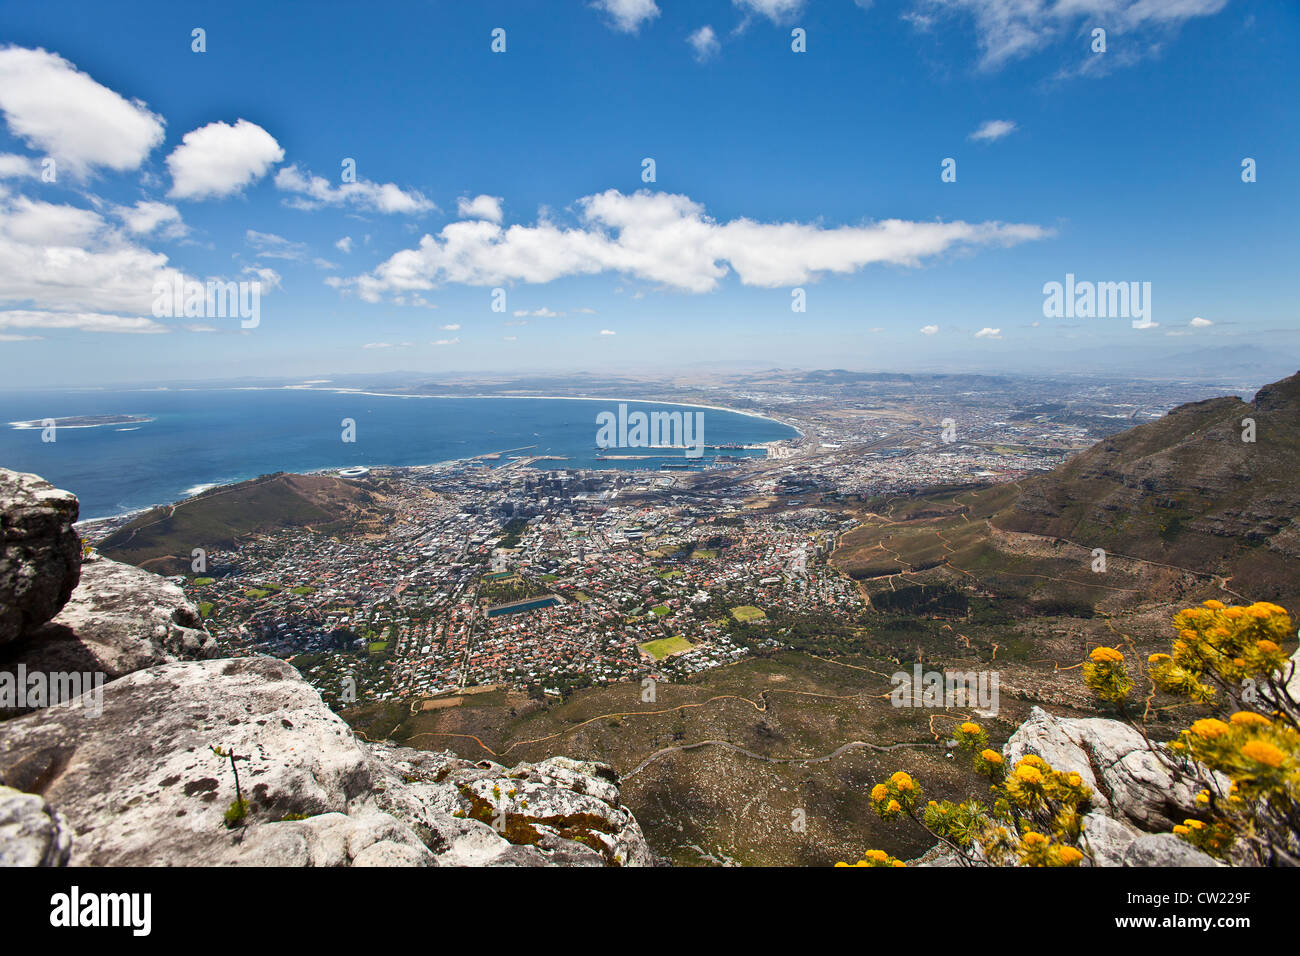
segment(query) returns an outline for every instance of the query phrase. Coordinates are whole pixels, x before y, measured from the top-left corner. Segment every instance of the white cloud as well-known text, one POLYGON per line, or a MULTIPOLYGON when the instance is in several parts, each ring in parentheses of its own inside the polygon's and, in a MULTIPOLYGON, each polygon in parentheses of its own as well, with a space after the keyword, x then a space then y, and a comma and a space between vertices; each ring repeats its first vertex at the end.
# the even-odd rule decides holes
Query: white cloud
POLYGON ((447 346, 459 344, 460 340, 457 336, 456 338, 436 340, 430 343, 437 346, 447 346))
POLYGON ((1197 328, 1203 328, 1212 326, 1214 323, 1210 320, 1198 316, 1191 319, 1188 324, 1192 327, 1197 328))
POLYGON ((162 234, 169 238, 175 238, 187 232, 179 212, 175 207, 165 203, 140 200, 132 207, 114 207, 114 212, 123 223, 128 232, 141 236, 150 234, 162 227, 162 234))
POLYGON ((987 339, 1000 340, 1002 337, 1000 328, 985 327, 975 333, 975 337, 987 339))
POLYGON ((717 54, 720 49, 720 45, 713 29, 710 25, 705 25, 687 36, 687 42, 694 49, 696 59, 702 62, 717 54))
POLYGON ((522 317, 529 316, 536 317, 553 318, 563 315, 563 313, 556 312, 545 307, 542 307, 531 311, 527 310, 514 310, 513 315, 517 317, 522 317))
POLYGON ((365 343, 362 347, 364 349, 381 349, 404 348, 412 347, 415 343, 409 342, 394 343, 384 342, 365 343))
POLYGON ((761 15, 778 24, 783 22, 801 13, 804 5, 804 0, 733 0, 734 5, 749 14, 761 15))
POLYGON ((1017 129, 1016 122, 1008 120, 990 120, 985 122, 977 129, 969 135, 969 140, 987 142, 994 141, 1012 133, 1017 129))
POLYGON ((241 270, 241 274, 254 276, 260 284, 260 294, 268 294, 273 290, 282 290, 281 275, 273 269, 265 267, 246 266, 241 270))
MULTIPOLYGON (((1076 43, 1084 27, 1103 26, 1109 36, 1174 30, 1185 20, 1216 14, 1226 6, 1228 0, 1055 0, 918 0, 914 23, 930 24, 933 18, 925 15, 962 12, 972 17, 980 53, 980 64, 983 69, 995 70, 1010 62, 1043 50, 1053 43, 1067 37, 1076 43)), ((1107 64, 1080 42, 1080 58, 1083 62, 1107 64)), ((1116 56, 1116 51, 1110 50, 1104 56, 1108 61, 1116 56)))
POLYGON ((921 333, 928 336, 932 336, 938 333, 939 329, 938 325, 927 325, 920 329, 921 333))
POLYGON ((827 227, 796 222, 762 223, 743 218, 721 224, 706 215, 702 206, 683 195, 643 192, 627 195, 612 189, 577 201, 581 226, 565 229, 543 218, 532 226, 503 226, 481 220, 448 223, 437 235, 425 235, 417 247, 399 251, 369 273, 346 280, 365 301, 379 301, 383 295, 430 289, 443 284, 500 285, 511 282, 546 283, 563 277, 613 272, 689 292, 710 292, 733 270, 744 285, 773 288, 813 281, 827 273, 850 274, 876 262, 912 266, 956 247, 1005 246, 1046 237, 1050 231, 1034 224, 884 221, 858 226, 827 227))
POLYGON ((505 341, 512 342, 517 340, 518 336, 504 336, 503 339, 505 341))
POLYGON ((284 151, 275 139, 262 127, 240 118, 233 126, 222 122, 215 122, 188 132, 165 161, 174 181, 169 195, 176 198, 196 200, 233 195, 265 176, 269 169, 284 158, 284 151))
POLYGON ((503 216, 501 198, 488 195, 478 195, 471 200, 463 197, 458 200, 458 213, 462 218, 486 220, 497 223, 501 223, 503 216))
POLYGON ((39 174, 39 166, 33 159, 15 154, 0 154, 0 179, 13 178, 36 178, 39 174))
POLYGON ((335 247, 346 254, 350 254, 352 250, 352 240, 350 236, 345 236, 335 242, 335 247))
POLYGON ((0 305, 67 315, 121 312, 152 316, 154 282, 188 278, 167 265, 168 257, 139 246, 92 210, 16 197, 0 196, 0 305))
POLYGON ((135 170, 164 138, 164 121, 138 100, 130 101, 101 85, 59 55, 40 49, 28 49, 12 46, 0 50, 0 109, 11 132, 33 149, 49 155, 75 175, 84 176, 98 167, 119 171, 135 170))
POLYGON ((274 181, 278 189, 305 197, 291 199, 287 203, 297 209, 313 210, 325 205, 339 205, 350 204, 362 209, 386 213, 418 214, 436 210, 436 205, 417 191, 405 191, 392 183, 379 184, 363 179, 333 187, 325 178, 300 171, 296 164, 280 169, 274 181))
POLYGON ((145 317, 82 312, 78 313, 22 310, 0 311, 0 328, 74 329, 88 332, 145 334, 150 333, 166 333, 171 331, 168 327, 145 317))
POLYGON ((636 33, 642 24, 658 16, 660 12, 655 0, 594 0, 592 6, 605 12, 609 17, 613 28, 621 32, 636 33))
POLYGON ((1137 329, 1145 330, 1159 327, 1159 323, 1146 318, 1141 320, 1134 320, 1132 323, 1132 328, 1137 329))
POLYGON ((599 334, 603 336, 612 336, 616 335, 616 332, 608 329, 602 329, 599 334))
POLYGON ((0 342, 34 341, 45 340, 45 336, 35 335, 29 335, 5 333, 0 335, 0 342))
POLYGON ((269 258, 293 261, 305 261, 310 253, 305 243, 292 241, 273 233, 264 233, 249 229, 244 233, 247 244, 253 248, 259 258, 269 258))
POLYGON ((461 329, 461 325, 457 323, 453 323, 449 324, 445 324, 438 327, 440 331, 458 331, 461 329))

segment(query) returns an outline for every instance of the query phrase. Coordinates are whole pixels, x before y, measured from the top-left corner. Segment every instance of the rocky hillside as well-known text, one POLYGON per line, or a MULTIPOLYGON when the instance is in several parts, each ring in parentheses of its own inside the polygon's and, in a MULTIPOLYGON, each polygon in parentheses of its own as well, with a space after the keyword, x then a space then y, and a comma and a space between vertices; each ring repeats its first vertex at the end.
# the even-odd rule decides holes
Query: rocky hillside
POLYGON ((1300 565, 1300 482, 1300 378, 1300 373, 1261 389, 1249 404, 1231 396, 1181 406, 1158 420, 1107 438, 1048 474, 1025 481, 1014 504, 993 518, 995 528, 1062 538, 1111 551, 1230 577, 1233 589, 1251 597, 1286 604, 1300 593, 1296 570, 1300 565), (1243 419, 1254 420, 1254 441, 1243 441, 1243 419))
POLYGON ((0 865, 654 865, 657 861, 632 814, 621 804, 617 777, 604 765, 558 758, 513 767, 360 741, 289 664, 267 657, 213 659, 215 644, 178 587, 148 572, 92 554, 83 560, 75 531, 77 500, 36 477, 0 469, 0 605, 5 611, 0 641, 0 689, 21 675, 102 674, 102 687, 53 707, 43 700, 0 723, 0 865), (234 827, 227 826, 226 813, 237 800, 236 770, 247 813, 234 827))

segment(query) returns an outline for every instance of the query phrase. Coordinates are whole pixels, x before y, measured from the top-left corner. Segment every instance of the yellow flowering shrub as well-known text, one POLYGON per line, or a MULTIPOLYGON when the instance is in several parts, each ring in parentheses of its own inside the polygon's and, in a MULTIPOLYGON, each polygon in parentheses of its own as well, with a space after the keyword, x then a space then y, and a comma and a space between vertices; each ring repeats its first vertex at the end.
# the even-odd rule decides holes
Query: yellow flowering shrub
MULTIPOLYGON (((1215 857, 1243 860, 1263 865, 1300 865, 1300 707, 1285 688, 1291 669, 1282 644, 1292 633, 1293 623, 1286 609, 1266 601, 1235 607, 1213 600, 1178 612, 1172 619, 1176 634, 1169 652, 1150 655, 1147 673, 1156 689, 1196 704, 1208 705, 1215 713, 1195 719, 1164 748, 1153 749, 1179 773, 1199 781, 1203 785, 1194 803, 1204 819, 1189 819, 1173 828, 1174 834, 1215 857)), ((1089 673, 1089 667, 1123 668, 1099 647, 1084 666, 1086 684, 1102 699, 1117 702, 1109 691, 1124 681, 1114 671, 1089 673)))
POLYGON ((1106 647, 1099 647, 1092 650, 1088 660, 1083 667, 1083 675, 1086 686, 1100 698, 1115 704, 1120 704, 1126 699, 1133 686, 1124 664, 1123 654, 1114 648, 1106 647))
MULTIPOLYGON (((1181 778, 1199 782, 1195 814, 1172 828, 1173 834, 1214 857, 1266 865, 1300 865, 1300 705, 1286 689, 1292 671, 1284 646, 1294 627, 1286 610, 1268 601, 1232 607, 1215 600, 1178 612, 1172 620, 1176 633, 1169 652, 1149 656, 1146 673, 1156 689, 1213 711, 1196 719, 1166 745, 1151 744, 1152 752, 1181 778)), ((1042 758, 1029 753, 1008 768, 1002 754, 988 746, 988 733, 974 721, 964 721, 954 729, 955 745, 970 756, 975 771, 991 779, 989 802, 921 801, 921 789, 907 772, 900 771, 871 789, 872 804, 884 820, 909 819, 937 838, 969 865, 1076 866, 1090 855, 1081 828, 1092 794, 1078 773, 1057 772, 1042 758)), ((1123 710, 1134 685, 1121 650, 1097 646, 1083 664, 1083 682, 1099 698, 1123 710)), ((877 849, 856 865, 903 865, 877 849)))

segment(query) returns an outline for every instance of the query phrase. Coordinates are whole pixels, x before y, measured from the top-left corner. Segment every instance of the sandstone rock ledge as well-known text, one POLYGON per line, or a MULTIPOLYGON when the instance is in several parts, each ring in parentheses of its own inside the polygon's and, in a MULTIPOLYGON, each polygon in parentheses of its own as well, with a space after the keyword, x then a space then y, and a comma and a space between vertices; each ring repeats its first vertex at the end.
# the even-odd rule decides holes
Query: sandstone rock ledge
MULTIPOLYGON (((1001 752, 1008 767, 1029 753, 1039 756, 1059 772, 1076 772, 1093 792, 1092 809, 1083 819, 1083 835, 1097 866, 1164 867, 1217 867, 1223 864, 1166 831, 1195 812, 1195 788, 1175 776, 1152 754, 1138 731, 1124 722, 1103 718, 1059 718, 1035 706, 1029 717, 1013 734, 1001 752)), ((918 865, 935 866, 960 865, 948 848, 938 845, 916 861, 918 865)))
POLYGON ((80 539, 72 527, 78 516, 79 502, 70 492, 60 490, 38 476, 0 468, 0 646, 19 640, 28 632, 50 620, 67 601, 77 583, 81 557, 80 539))
MULTIPOLYGON (((78 706, 58 706, 0 723, 0 783, 29 794, 22 808, 27 829, 51 822, 25 845, 26 858, 77 865, 650 865, 657 862, 631 813, 621 805, 613 771, 603 765, 556 758, 510 769, 489 762, 473 763, 451 755, 362 743, 291 666, 271 657, 169 663, 141 670, 104 685, 103 715, 93 718, 78 706), (230 762, 210 751, 215 744, 248 759, 238 761, 240 785, 251 806, 244 826, 227 830, 223 815, 236 797, 230 762), (72 846, 62 853, 59 835, 65 819, 72 846)), ((5 836, 5 792, 0 790, 0 842, 5 836)))
POLYGON ((23 640, 7 646, 0 658, 0 669, 9 661, 24 663, 29 671, 64 672, 103 672, 107 681, 140 669, 179 660, 211 658, 219 654, 215 640, 205 631, 199 614, 180 587, 150 572, 91 553, 81 563, 80 581, 68 600, 50 621, 30 631, 23 640))

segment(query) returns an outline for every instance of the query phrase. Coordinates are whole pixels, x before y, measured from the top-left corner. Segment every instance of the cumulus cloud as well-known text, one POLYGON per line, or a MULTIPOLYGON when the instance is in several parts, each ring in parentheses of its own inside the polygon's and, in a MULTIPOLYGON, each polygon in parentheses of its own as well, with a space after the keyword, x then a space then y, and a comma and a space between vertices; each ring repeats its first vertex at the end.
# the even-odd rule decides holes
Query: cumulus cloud
POLYGON ((328 205, 351 205, 361 209, 383 213, 418 214, 436 210, 436 205, 417 191, 405 191, 393 183, 380 184, 362 179, 333 186, 324 178, 302 171, 296 164, 281 169, 276 175, 275 186, 282 191, 296 194, 287 204, 302 210, 312 210, 328 205))
POLYGON ((352 250, 352 240, 350 236, 345 236, 335 242, 335 247, 346 254, 350 254, 352 250))
POLYGON ((608 17, 613 28, 621 32, 636 33, 644 23, 659 16, 660 12, 655 0, 594 0, 592 6, 604 12, 608 17))
POLYGON ((123 322, 108 313, 123 312, 141 316, 152 315, 154 283, 184 281, 189 278, 167 264, 167 256, 147 249, 130 240, 122 230, 113 227, 97 212, 64 204, 47 203, 20 196, 0 196, 0 307, 20 307, 20 312, 6 312, 8 326, 21 319, 34 327, 84 327, 99 331, 152 331, 153 322, 123 322), (47 320, 37 321, 39 314, 48 314, 47 320))
POLYGON ((141 101, 128 99, 101 85, 63 58, 47 51, 13 46, 0 49, 0 110, 11 133, 32 148, 50 156, 76 176, 85 176, 98 167, 124 172, 139 167, 150 152, 164 140, 164 121, 141 101))
POLYGON ((1000 328, 985 327, 974 334, 976 338, 982 338, 987 339, 1000 340, 1002 337, 1000 328))
POLYGON ((688 35, 687 42, 693 48, 697 60, 702 62, 717 54, 720 49, 720 45, 713 29, 710 25, 705 25, 688 35))
POLYGON ((1017 129, 1016 123, 1009 120, 989 120, 980 125, 976 130, 969 135, 970 140, 980 142, 991 142, 1010 134, 1017 129))
POLYGON ((159 202, 141 200, 131 207, 115 207, 114 212, 123 223, 128 232, 142 236, 158 231, 168 238, 175 238, 185 234, 186 230, 179 212, 174 206, 159 202))
POLYGON ((371 272, 345 281, 366 301, 447 284, 494 286, 511 282, 544 283, 564 277, 614 272, 689 293, 711 292, 732 271, 744 285, 772 288, 811 282, 828 273, 849 274, 875 263, 911 266, 952 249, 985 246, 1005 246, 1046 237, 1051 231, 1034 224, 888 221, 856 226, 827 227, 799 222, 762 223, 742 217, 722 224, 705 215, 704 208, 683 195, 643 192, 627 195, 613 189, 578 200, 579 225, 567 229, 542 218, 534 225, 504 226, 482 220, 447 223, 437 235, 424 235, 417 247, 397 252, 371 272))
MULTIPOLYGON (((1082 28, 1102 25, 1110 35, 1156 33, 1172 31, 1189 19, 1217 14, 1226 6, 1228 0, 1089 0, 1082 2, 1039 0, 918 0, 913 22, 929 25, 938 14, 959 13, 969 16, 974 26, 982 70, 995 70, 1014 60, 1029 56, 1066 37, 1076 40, 1082 28)), ((1114 52, 1107 52, 1107 61, 1115 56, 1114 52)), ((1103 62, 1093 57, 1089 62, 1103 62)))
POLYGON ((501 223, 503 216, 501 198, 488 195, 480 195, 470 199, 463 197, 458 200, 458 213, 462 218, 486 220, 497 223, 501 223))
POLYGON ((270 168, 284 159, 284 151, 275 139, 262 127, 240 118, 233 126, 222 122, 215 122, 188 132, 166 160, 174 183, 169 195, 175 198, 195 200, 222 197, 238 193, 252 183, 266 175, 270 168))
POLYGON ((1188 324, 1192 327, 1197 328, 1203 328, 1211 326, 1214 324, 1212 321, 1199 316, 1191 319, 1188 324))
POLYGON ((925 325, 920 330, 921 334, 928 336, 932 336, 938 333, 939 329, 938 325, 925 325))

